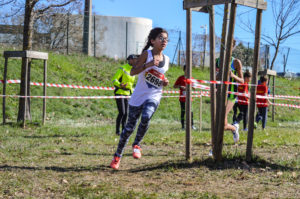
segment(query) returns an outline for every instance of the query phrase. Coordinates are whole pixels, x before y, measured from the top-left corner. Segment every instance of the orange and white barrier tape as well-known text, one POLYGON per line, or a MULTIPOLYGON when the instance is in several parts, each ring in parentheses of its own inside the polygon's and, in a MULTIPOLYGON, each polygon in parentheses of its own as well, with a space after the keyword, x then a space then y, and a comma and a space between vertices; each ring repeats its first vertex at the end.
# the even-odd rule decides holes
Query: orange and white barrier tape
MULTIPOLYGON (((125 98, 130 98, 130 96, 27 96, 27 98, 51 99, 108 99, 125 98)), ((279 106, 287 107, 296 108, 300 109, 300 105, 284 104, 272 103, 272 105, 279 106)), ((0 95, 0 97, 4 97, 21 98, 25 98, 25 96, 13 95, 0 95)), ((209 97, 209 95, 205 92, 200 95, 192 95, 193 98, 197 98, 200 97, 205 96, 209 97)), ((164 98, 178 98, 178 96, 161 96, 164 98)))
MULTIPOLYGON (((74 85, 62 84, 46 83, 47 87, 51 87, 68 88, 88 89, 97 90, 113 90, 116 88, 112 87, 94 86, 86 86, 74 85)), ((269 95, 267 96, 259 96, 258 98, 278 99, 286 98, 299 99, 300 99, 300 96, 291 96, 279 95, 275 95, 273 98, 273 95, 269 95)), ((193 80, 187 79, 187 83, 192 83, 194 84, 193 87, 196 88, 207 90, 211 89, 207 86, 202 85, 197 82, 199 80, 193 80)), ((246 97, 248 96, 243 93, 241 93, 228 91, 228 93, 235 94, 233 95, 246 96, 246 97)), ((38 86, 42 86, 44 85, 43 83, 35 82, 30 82, 30 85, 38 86)), ((7 83, 19 83, 22 81, 18 80, 7 80, 7 83)), ((167 93, 172 94, 170 93, 176 94, 180 92, 178 91, 163 91, 163 93, 167 93)), ((193 94, 195 94, 199 93, 199 91, 192 91, 193 94)), ((1 80, 0 80, 2 84, 5 81, 1 80)), ((210 81, 212 82, 220 82, 218 81, 210 81)), ((204 81, 205 83, 204 79, 200 81, 204 81)), ((207 82, 209 82, 209 81, 205 81, 207 82)))
MULTIPOLYGON (((236 85, 246 85, 242 83, 233 82, 225 81, 221 82, 223 81, 216 81, 204 80, 188 79, 187 78, 187 83, 192 82, 204 83, 209 84, 221 84, 236 85)), ((256 84, 246 84, 249 86, 259 86, 256 84)), ((300 88, 300 87, 290 87, 293 89, 299 90, 300 88)), ((284 88, 286 87, 280 86, 274 86, 280 88, 284 88)))

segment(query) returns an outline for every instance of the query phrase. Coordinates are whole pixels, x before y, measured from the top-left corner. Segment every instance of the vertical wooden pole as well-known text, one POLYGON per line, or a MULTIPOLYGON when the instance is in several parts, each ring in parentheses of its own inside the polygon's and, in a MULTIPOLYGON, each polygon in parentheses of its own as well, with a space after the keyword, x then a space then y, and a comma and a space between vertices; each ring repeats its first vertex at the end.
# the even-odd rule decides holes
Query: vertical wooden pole
MULTIPOLYGON (((229 6, 227 2, 224 6, 224 12, 222 30, 222 34, 220 50, 219 65, 219 71, 217 76, 217 80, 223 81, 223 77, 224 59, 225 53, 226 39, 228 27, 229 10, 229 6)), ((221 99, 222 87, 219 83, 217 86, 216 106, 216 113, 220 113, 221 111, 221 107, 222 103, 220 101, 221 99)), ((213 154, 215 154, 214 144, 215 146, 217 143, 218 128, 217 127, 217 132, 214 137, 212 137, 213 154)), ((221 119, 221 114, 218 114, 216 118, 216 123, 218 127, 221 119)))
POLYGON ((4 73, 3 78, 4 82, 3 83, 3 124, 7 123, 6 122, 6 117, 5 113, 6 107, 6 89, 7 73, 7 69, 8 59, 6 56, 5 58, 4 73))
MULTIPOLYGON (((247 140, 246 159, 247 161, 251 161, 252 157, 253 134, 254 130, 254 117, 256 105, 256 87, 252 85, 251 90, 250 102, 249 113, 249 127, 247 140)), ((253 84, 257 84, 258 64, 259 59, 260 41, 261 27, 262 15, 262 11, 263 10, 259 9, 257 10, 256 19, 255 39, 255 41, 254 56, 252 74, 252 79, 251 83, 253 84)))
MULTIPOLYGON (((186 57, 186 71, 187 79, 190 79, 192 76, 192 31, 191 29, 192 25, 192 21, 191 10, 189 7, 186 11, 186 57)), ((191 160, 191 84, 187 84, 186 91, 186 158, 187 160, 191 160)))
MULTIPOLYGON (((210 50, 210 79, 211 81, 215 81, 216 78, 215 71, 215 25, 214 6, 210 6, 208 7, 209 15, 209 24, 210 50)), ((214 138, 215 140, 216 135, 216 92, 216 88, 215 84, 210 84, 210 92, 211 104, 210 108, 211 112, 211 127, 212 143, 214 138)))
MULTIPOLYGON (((222 159, 222 154, 223 142, 225 118, 227 99, 227 93, 228 85, 226 84, 222 84, 222 90, 220 102, 221 103, 220 108, 221 106, 220 114, 221 114, 219 123, 218 128, 217 141, 215 145, 213 145, 215 153, 214 156, 217 161, 221 161, 222 159)), ((234 31, 236 15, 236 10, 237 4, 233 3, 231 5, 230 20, 228 36, 227 38, 226 53, 224 69, 225 69, 223 75, 223 81, 228 81, 230 72, 230 67, 232 52, 232 46, 234 35, 234 31)))
POLYGON ((199 132, 203 131, 202 130, 202 95, 201 93, 199 100, 199 132))
MULTIPOLYGON (((273 76, 273 87, 272 91, 273 97, 272 103, 275 103, 275 76, 273 76)), ((275 107, 276 106, 272 105, 272 119, 273 123, 275 119, 275 107)))
POLYGON ((94 34, 94 57, 96 57, 96 15, 94 15, 94 24, 93 22, 94 26, 94 32, 93 30, 94 34))
POLYGON ((23 128, 25 128, 26 118, 27 102, 27 96, 28 90, 27 92, 28 80, 28 69, 29 61, 27 57, 25 57, 25 73, 24 80, 25 84, 24 86, 25 90, 24 95, 24 111, 23 115, 24 113, 23 118, 24 118, 23 121, 23 128))
POLYGON ((47 85, 47 60, 44 60, 44 79, 43 94, 44 97, 43 102, 43 125, 45 124, 46 116, 46 101, 47 91, 46 93, 47 85))

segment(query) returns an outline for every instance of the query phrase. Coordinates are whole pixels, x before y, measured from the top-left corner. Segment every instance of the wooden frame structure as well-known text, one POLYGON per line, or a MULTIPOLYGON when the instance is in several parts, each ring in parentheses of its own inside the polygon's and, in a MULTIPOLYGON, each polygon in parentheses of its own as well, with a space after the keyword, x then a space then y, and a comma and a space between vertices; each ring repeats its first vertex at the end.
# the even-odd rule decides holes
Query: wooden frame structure
POLYGON ((6 92, 7 76, 8 58, 25 58, 26 62, 25 69, 25 80, 24 78, 25 84, 24 107, 24 114, 23 127, 25 126, 26 114, 27 95, 28 75, 28 68, 31 67, 30 65, 29 59, 33 59, 44 60, 44 68, 43 95, 44 96, 43 103, 43 124, 45 123, 46 113, 46 100, 45 95, 46 97, 46 93, 47 67, 48 53, 34 51, 30 51, 26 50, 28 51, 4 51, 5 64, 4 67, 4 72, 3 79, 4 77, 3 88, 3 124, 7 123, 6 122, 6 116, 5 112, 6 106, 6 92))
MULTIPOLYGON (((216 80, 215 71, 215 40, 214 5, 225 4, 224 9, 220 59, 220 65, 221 81, 228 81, 230 70, 230 58, 232 54, 232 46, 234 34, 234 30, 236 15, 236 11, 237 5, 241 5, 251 7, 257 9, 256 22, 255 37, 254 60, 252 75, 252 84, 256 84, 257 80, 258 59, 260 43, 260 39, 262 15, 262 11, 267 9, 267 3, 263 0, 184 0, 183 7, 186 11, 186 66, 186 73, 189 80, 192 76, 192 67, 191 63, 192 57, 192 33, 191 28, 192 21, 191 12, 194 11, 209 13, 209 17, 210 57, 210 80, 216 80), (230 18, 228 31, 227 35, 227 22, 228 4, 231 3, 230 18)), ((222 152, 224 129, 224 121, 226 108, 227 94, 227 84, 223 84, 219 86, 217 95, 219 102, 217 107, 216 94, 216 86, 211 83, 211 129, 213 153, 214 158, 219 162, 222 158, 222 152)), ((247 160, 252 160, 252 155, 253 134, 254 126, 254 116, 255 108, 256 90, 253 86, 251 90, 250 108, 248 137, 247 144, 247 151, 246 155, 247 160)), ((186 159, 188 160, 192 159, 191 154, 191 87, 189 84, 186 88, 187 93, 186 110, 186 159)))

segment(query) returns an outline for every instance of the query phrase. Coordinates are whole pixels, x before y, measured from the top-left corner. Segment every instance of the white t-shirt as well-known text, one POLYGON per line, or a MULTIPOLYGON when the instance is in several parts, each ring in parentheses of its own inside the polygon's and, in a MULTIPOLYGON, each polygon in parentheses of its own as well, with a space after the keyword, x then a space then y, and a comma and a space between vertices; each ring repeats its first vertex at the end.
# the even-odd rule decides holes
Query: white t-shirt
MULTIPOLYGON (((163 66, 161 67, 153 66, 149 67, 140 73, 139 72, 137 84, 131 97, 129 101, 129 105, 134 106, 138 106, 142 105, 145 101, 145 100, 149 99, 156 100, 159 104, 162 94, 163 87, 162 82, 163 78, 164 80, 164 75, 168 69, 169 67, 169 57, 163 54, 165 62, 163 66)), ((147 63, 152 61, 153 59, 152 51, 148 49, 148 56, 146 62, 147 63)))

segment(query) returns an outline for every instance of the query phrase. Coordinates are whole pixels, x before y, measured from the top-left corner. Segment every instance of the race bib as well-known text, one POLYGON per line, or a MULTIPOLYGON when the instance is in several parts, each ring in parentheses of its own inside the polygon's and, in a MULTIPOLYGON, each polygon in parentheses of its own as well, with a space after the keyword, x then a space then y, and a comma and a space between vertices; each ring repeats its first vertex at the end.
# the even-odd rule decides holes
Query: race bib
POLYGON ((152 87, 159 88, 161 86, 164 78, 164 74, 161 73, 153 69, 151 69, 145 73, 145 79, 146 83, 150 89, 152 87))

